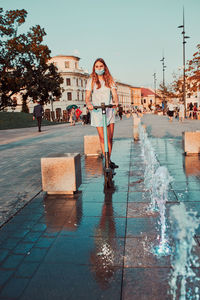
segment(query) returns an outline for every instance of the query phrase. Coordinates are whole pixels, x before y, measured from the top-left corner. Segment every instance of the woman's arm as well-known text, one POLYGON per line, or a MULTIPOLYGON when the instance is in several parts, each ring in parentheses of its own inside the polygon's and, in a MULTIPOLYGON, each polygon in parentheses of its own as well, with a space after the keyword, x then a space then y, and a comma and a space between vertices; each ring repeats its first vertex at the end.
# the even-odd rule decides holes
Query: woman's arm
POLYGON ((86 106, 87 106, 89 110, 93 110, 93 106, 90 100, 91 99, 91 95, 92 91, 88 90, 86 90, 85 100, 86 104, 86 106))
POLYGON ((111 90, 114 104, 117 106, 118 106, 119 102, 116 88, 112 88, 111 90))

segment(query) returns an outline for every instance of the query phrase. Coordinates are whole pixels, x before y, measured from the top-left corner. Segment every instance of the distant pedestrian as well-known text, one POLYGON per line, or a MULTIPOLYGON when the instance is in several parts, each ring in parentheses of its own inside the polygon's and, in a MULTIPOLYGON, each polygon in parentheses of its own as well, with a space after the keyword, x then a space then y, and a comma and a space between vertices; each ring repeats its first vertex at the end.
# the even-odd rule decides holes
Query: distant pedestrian
POLYGON ((196 104, 194 104, 193 111, 193 118, 197 119, 197 112, 198 110, 196 104))
POLYGON ((87 107, 87 115, 86 120, 86 124, 90 124, 91 122, 91 115, 89 110, 87 107))
POLYGON ((193 107, 194 107, 192 102, 190 102, 189 107, 189 118, 193 119, 193 107))
POLYGON ((82 110, 82 125, 86 125, 87 123, 87 108, 85 103, 84 106, 82 110))
POLYGON ((79 121, 81 116, 82 112, 80 109, 80 107, 78 107, 75 111, 76 119, 77 123, 79 121))
POLYGON ((71 126, 75 126, 76 116, 75 112, 75 108, 74 107, 71 109, 70 118, 70 122, 71 126))
POLYGON ((180 102, 179 107, 179 122, 180 122, 184 121, 185 113, 185 108, 183 102, 180 102))
POLYGON ((121 106, 119 106, 119 110, 118 111, 120 120, 122 120, 123 111, 123 107, 121 106))
POLYGON ((40 133, 41 131, 42 118, 44 114, 44 110, 40 100, 37 100, 37 104, 38 103, 35 107, 34 105, 33 115, 33 119, 34 121, 36 117, 37 120, 38 130, 40 133))
POLYGON ((169 121, 172 122, 174 113, 174 108, 175 110, 174 104, 170 101, 168 104, 168 111, 169 121))

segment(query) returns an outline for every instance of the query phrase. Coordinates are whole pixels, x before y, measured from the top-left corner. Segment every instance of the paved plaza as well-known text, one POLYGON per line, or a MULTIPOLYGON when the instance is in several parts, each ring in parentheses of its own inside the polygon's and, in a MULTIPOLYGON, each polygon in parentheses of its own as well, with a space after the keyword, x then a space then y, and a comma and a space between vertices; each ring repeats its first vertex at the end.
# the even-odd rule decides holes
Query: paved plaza
MULTIPOLYGON (((1 179, 0 221, 2 225, 0 231, 0 299, 39 300, 93 299, 136 300, 167 300, 173 299, 170 293, 170 279, 172 275, 172 252, 168 255, 160 257, 154 254, 152 249, 158 245, 160 233, 159 212, 149 210, 150 196, 144 181, 146 167, 140 141, 133 141, 133 119, 124 117, 122 121, 116 121, 112 160, 119 165, 114 178, 115 189, 104 191, 102 162, 101 158, 83 157, 83 135, 96 134, 95 128, 79 124, 74 127, 65 124, 43 128, 41 133, 35 132, 36 128, 24 129, 0 132, 0 145, 1 157, 0 161, 1 179), (67 152, 77 152, 81 153, 82 183, 77 194, 68 196, 46 195, 41 189, 41 181, 40 158, 53 153, 65 153, 67 152)), ((172 250, 175 243, 169 221, 169 211, 171 206, 184 203, 188 212, 191 208, 200 218, 200 174, 199 157, 184 157, 182 146, 182 130, 200 130, 200 121, 186 120, 183 124, 175 120, 170 124, 166 116, 146 115, 141 119, 145 125, 159 164, 166 167, 173 179, 169 186, 168 199, 166 204, 167 236, 172 250)), ((194 236, 195 245, 193 251, 200 263, 200 225, 194 236)), ((200 286, 199 280, 188 284, 193 294, 191 299, 196 299, 200 286)), ((192 265, 196 278, 200 278, 200 268, 192 265)), ((176 300, 181 298, 178 290, 176 300)))

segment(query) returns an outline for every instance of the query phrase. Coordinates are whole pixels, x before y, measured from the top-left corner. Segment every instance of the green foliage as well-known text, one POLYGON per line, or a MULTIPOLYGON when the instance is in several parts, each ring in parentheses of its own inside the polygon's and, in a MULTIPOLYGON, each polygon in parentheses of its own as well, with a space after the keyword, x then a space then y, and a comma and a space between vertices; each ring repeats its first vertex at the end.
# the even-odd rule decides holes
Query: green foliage
POLYGON ((53 64, 49 64, 48 61, 50 57, 50 51, 47 45, 42 45, 45 34, 46 36, 45 30, 38 25, 31 27, 26 34, 18 34, 18 29, 25 21, 27 14, 26 10, 10 10, 3 13, 3 9, 0 9, 0 34, 1 38, 0 45, 0 50, 1 54, 0 59, 0 92, 1 96, 0 105, 0 111, 9 106, 13 106, 12 96, 20 92, 23 97, 23 111, 26 111, 27 98, 37 99, 39 98, 44 103, 48 102, 49 93, 56 97, 61 97, 61 91, 60 84, 64 81, 57 72, 57 68, 53 64))
POLYGON ((198 51, 193 54, 193 59, 191 59, 188 63, 188 67, 189 65, 187 72, 188 70, 189 78, 188 78, 191 82, 191 83, 190 87, 192 92, 196 92, 196 91, 200 90, 200 44, 198 44, 197 47, 198 51))

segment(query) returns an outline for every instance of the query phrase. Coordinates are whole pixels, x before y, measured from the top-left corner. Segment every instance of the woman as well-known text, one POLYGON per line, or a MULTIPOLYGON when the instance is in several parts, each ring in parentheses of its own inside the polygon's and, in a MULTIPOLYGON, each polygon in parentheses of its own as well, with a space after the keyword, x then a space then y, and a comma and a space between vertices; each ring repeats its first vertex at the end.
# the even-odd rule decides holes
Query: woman
POLYGON ((70 117, 70 124, 71 126, 75 126, 76 117, 75 112, 74 106, 71 110, 70 117))
POLYGON ((185 114, 185 110, 184 103, 182 102, 180 102, 179 109, 179 122, 185 121, 184 120, 185 114))
MULTIPOLYGON (((118 106, 118 101, 117 88, 113 79, 106 64, 102 58, 98 58, 94 63, 92 73, 86 87, 86 96, 85 100, 88 108, 91 112, 91 125, 96 127, 99 135, 100 143, 103 154, 104 154, 104 143, 103 126, 102 113, 101 109, 93 110, 93 105, 101 105, 102 101, 107 105, 112 103, 112 98, 115 105, 118 106), (92 97, 92 102, 90 101, 92 97)), ((112 143, 114 131, 115 114, 113 108, 107 108, 106 111, 107 121, 107 125, 108 145, 109 157, 111 157, 112 143)), ((110 160, 110 167, 114 169, 118 167, 117 165, 110 160)))
POLYGON ((173 101, 169 101, 168 105, 168 109, 169 121, 172 122, 174 113, 174 106, 172 102, 173 101))

